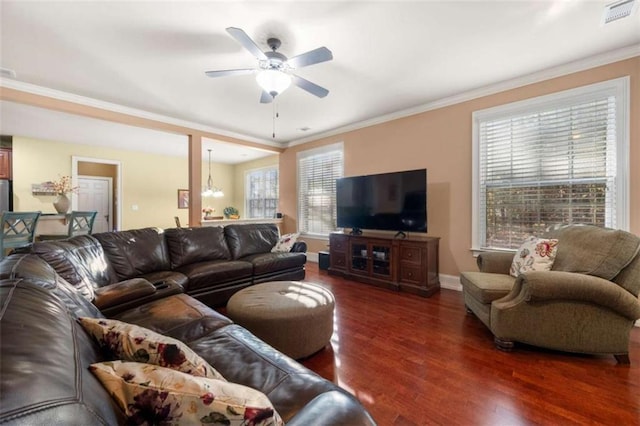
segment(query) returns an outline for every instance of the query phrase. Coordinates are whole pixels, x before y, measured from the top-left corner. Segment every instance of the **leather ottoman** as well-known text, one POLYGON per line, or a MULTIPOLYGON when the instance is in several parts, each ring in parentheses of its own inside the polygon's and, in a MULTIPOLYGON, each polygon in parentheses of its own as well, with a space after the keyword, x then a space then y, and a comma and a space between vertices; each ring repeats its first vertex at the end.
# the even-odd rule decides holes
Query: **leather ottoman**
POLYGON ((329 342, 333 333, 333 316, 335 303, 333 294, 323 287, 309 283, 294 281, 273 281, 259 284, 240 290, 231 297, 227 305, 227 314, 233 321, 249 330, 258 337, 280 351, 295 359, 305 358, 324 348, 329 342))

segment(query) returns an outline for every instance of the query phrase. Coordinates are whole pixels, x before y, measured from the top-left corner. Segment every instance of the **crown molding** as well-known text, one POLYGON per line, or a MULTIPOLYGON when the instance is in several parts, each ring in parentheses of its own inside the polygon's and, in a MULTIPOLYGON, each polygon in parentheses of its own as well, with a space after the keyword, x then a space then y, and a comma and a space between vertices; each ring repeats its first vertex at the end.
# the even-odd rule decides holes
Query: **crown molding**
POLYGON ((307 137, 291 141, 285 144, 287 148, 348 132, 410 116, 472 100, 532 84, 616 62, 635 57, 640 55, 640 45, 631 45, 613 51, 581 59, 498 83, 482 87, 417 106, 356 123, 351 124, 307 137))
POLYGON ((175 118, 138 109, 96 99, 70 93, 58 90, 6 78, 0 78, 0 87, 3 87, 20 91, 31 94, 38 95, 58 100, 65 101, 85 106, 92 107, 140 118, 147 119, 200 131, 216 134, 223 136, 277 148, 283 148, 282 144, 237 133, 185 120, 175 118))

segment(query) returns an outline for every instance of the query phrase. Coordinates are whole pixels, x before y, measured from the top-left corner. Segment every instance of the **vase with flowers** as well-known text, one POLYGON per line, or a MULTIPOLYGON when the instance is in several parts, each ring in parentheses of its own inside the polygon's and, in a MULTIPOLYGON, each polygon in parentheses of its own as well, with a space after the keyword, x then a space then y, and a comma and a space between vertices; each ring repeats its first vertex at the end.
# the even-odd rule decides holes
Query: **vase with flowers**
POLYGON ((206 207, 202 209, 202 211, 204 215, 204 219, 207 220, 211 219, 213 214, 215 211, 215 209, 211 207, 206 207))
POLYGON ((77 192, 78 188, 72 186, 71 176, 63 176, 56 180, 48 182, 48 185, 51 189, 56 195, 56 199, 53 203, 55 210, 60 214, 65 214, 68 212, 71 203, 69 197, 68 199, 68 194, 77 192))

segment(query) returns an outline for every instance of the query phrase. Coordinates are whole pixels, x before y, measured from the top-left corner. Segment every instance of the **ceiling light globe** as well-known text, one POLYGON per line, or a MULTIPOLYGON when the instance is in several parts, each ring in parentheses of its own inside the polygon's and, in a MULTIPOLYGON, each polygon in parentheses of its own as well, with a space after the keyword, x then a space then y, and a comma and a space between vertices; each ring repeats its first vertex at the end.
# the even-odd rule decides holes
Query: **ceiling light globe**
POLYGON ((292 80, 291 76, 281 71, 272 69, 268 69, 259 72, 256 76, 256 81, 264 91, 275 97, 277 95, 281 93, 289 87, 292 80))

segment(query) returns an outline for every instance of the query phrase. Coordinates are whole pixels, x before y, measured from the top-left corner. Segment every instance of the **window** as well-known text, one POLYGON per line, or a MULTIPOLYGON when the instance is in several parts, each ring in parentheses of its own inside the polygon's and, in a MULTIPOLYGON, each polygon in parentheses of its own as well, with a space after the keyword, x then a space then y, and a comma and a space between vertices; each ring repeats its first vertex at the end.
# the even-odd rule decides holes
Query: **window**
POLYGON ((298 227, 299 232, 310 234, 327 235, 336 229, 336 179, 343 176, 343 143, 338 143, 298 153, 297 161, 298 165, 298 227))
POLYGON ((274 218, 278 207, 278 193, 279 189, 278 182, 278 167, 271 167, 269 168, 258 169, 248 171, 245 176, 245 210, 248 218, 274 218))
POLYGON ((473 193, 473 250, 492 249, 515 249, 528 235, 539 235, 548 228, 560 224, 591 224, 623 229, 628 229, 628 95, 629 79, 626 77, 473 113, 474 172, 473 193))

